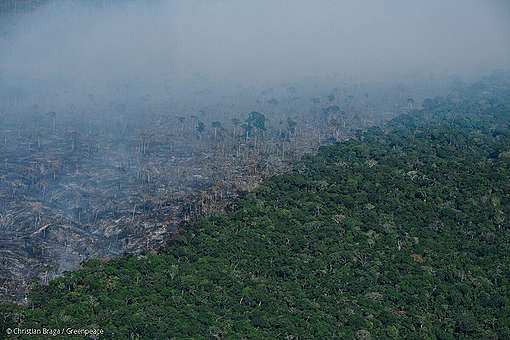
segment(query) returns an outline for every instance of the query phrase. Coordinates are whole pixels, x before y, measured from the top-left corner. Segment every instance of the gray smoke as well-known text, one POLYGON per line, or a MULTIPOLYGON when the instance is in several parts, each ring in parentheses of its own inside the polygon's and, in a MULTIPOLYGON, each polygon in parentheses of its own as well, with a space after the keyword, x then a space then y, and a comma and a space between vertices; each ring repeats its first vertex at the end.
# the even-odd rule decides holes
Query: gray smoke
POLYGON ((0 92, 0 96, 21 96, 29 102, 57 106, 71 103, 75 105, 143 98, 147 101, 171 103, 173 99, 203 88, 236 88, 246 86, 265 86, 314 77, 334 76, 369 80, 394 79, 411 74, 461 74, 467 76, 510 66, 510 6, 504 1, 444 0, 344 1, 323 0, 311 1, 298 0, 278 1, 176 0, 145 3, 129 1, 110 6, 87 5, 86 1, 56 1, 18 19, 15 26, 0 41, 0 92))

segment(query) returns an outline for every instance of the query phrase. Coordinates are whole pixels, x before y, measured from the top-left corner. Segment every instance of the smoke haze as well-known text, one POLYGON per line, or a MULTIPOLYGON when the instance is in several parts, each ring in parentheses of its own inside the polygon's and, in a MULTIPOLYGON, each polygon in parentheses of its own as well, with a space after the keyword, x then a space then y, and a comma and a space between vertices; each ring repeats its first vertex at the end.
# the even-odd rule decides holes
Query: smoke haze
POLYGON ((461 88, 464 80, 510 67, 510 7, 505 0, 398 0, 390 1, 290 0, 158 0, 139 2, 131 0, 19 0, 2 3, 0 17, 0 256, 0 300, 6 294, 17 300, 25 295, 24 287, 32 275, 41 275, 46 281, 66 270, 77 269, 82 261, 92 257, 106 258, 129 253, 138 254, 164 246, 181 222, 195 221, 225 207, 238 193, 253 189, 266 178, 291 169, 293 162, 325 145, 351 138, 359 130, 382 125, 393 117, 421 107, 426 98, 438 104, 444 94, 451 101, 459 100, 452 89, 461 88), (34 4, 43 2, 47 5, 29 9, 34 4))
POLYGON ((183 95, 190 89, 272 86, 310 77, 334 76, 368 80, 387 80, 410 74, 457 73, 467 76, 500 68, 508 68, 510 63, 510 7, 503 1, 416 1, 328 1, 206 1, 156 1, 150 4, 131 2, 105 7, 73 2, 54 2, 18 19, 16 26, 8 30, 0 42, 0 80, 4 94, 20 93, 33 103, 86 102, 145 96, 147 101, 163 101, 183 95))

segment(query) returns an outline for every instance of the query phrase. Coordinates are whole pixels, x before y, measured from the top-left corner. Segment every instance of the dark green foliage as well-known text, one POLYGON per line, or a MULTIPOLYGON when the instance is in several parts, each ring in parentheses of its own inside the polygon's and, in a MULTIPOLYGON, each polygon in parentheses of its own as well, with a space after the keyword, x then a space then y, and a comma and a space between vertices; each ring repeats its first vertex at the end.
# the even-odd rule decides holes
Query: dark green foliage
POLYGON ((197 123, 197 128, 196 128, 199 133, 202 133, 203 132, 205 128, 205 124, 201 121, 199 120, 197 123))
POLYGON ((509 99, 486 84, 463 89, 455 100, 438 98, 425 101, 426 109, 393 120, 384 130, 375 129, 359 134, 357 139, 322 148, 317 156, 308 156, 303 165, 293 173, 275 177, 237 201, 233 210, 215 215, 187 230, 161 254, 137 258, 130 256, 104 262, 97 260, 88 261, 82 270, 70 273, 44 287, 33 284, 27 308, 2 305, 1 327, 44 327, 103 328, 110 338, 120 339, 219 338, 361 338, 370 336, 374 339, 510 339, 510 156, 510 134, 506 133, 510 122, 509 99))
POLYGON ((266 130, 265 129, 265 115, 261 113, 257 112, 253 111, 255 112, 250 112, 248 119, 246 121, 249 125, 253 125, 256 128, 262 131, 266 130))

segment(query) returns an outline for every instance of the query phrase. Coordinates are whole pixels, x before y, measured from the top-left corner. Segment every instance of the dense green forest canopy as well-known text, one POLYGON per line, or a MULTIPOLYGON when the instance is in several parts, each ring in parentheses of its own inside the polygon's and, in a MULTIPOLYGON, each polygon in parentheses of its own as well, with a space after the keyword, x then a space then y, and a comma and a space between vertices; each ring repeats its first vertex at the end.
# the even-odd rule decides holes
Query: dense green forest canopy
POLYGON ((80 271, 71 272, 43 287, 33 280, 27 306, 1 305, 0 335, 8 328, 102 328, 107 338, 124 339, 244 338, 301 339, 310 338, 405 339, 510 339, 510 83, 506 77, 494 76, 441 97, 425 100, 423 108, 397 118, 384 127, 358 133, 356 138, 324 148, 315 156, 307 156, 294 172, 275 177, 233 203, 231 208, 186 228, 160 253, 118 258, 110 261, 89 260, 80 271))

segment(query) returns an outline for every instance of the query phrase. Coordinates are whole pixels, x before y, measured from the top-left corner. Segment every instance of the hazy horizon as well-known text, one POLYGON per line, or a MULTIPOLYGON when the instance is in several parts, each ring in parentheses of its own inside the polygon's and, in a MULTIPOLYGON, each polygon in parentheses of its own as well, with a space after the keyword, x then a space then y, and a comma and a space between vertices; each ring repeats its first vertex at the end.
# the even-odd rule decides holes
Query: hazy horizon
POLYGON ((337 78, 370 81, 388 81, 412 75, 434 74, 472 76, 510 67, 510 6, 503 1, 396 1, 381 3, 377 1, 261 1, 250 3, 243 1, 195 1, 140 3, 130 1, 104 8, 79 2, 53 2, 17 19, 17 23, 0 42, 0 75, 3 91, 18 91, 30 97, 77 103, 91 94, 99 98, 121 98, 150 93, 153 101, 179 97, 189 89, 214 88, 265 87, 312 78, 337 78))

